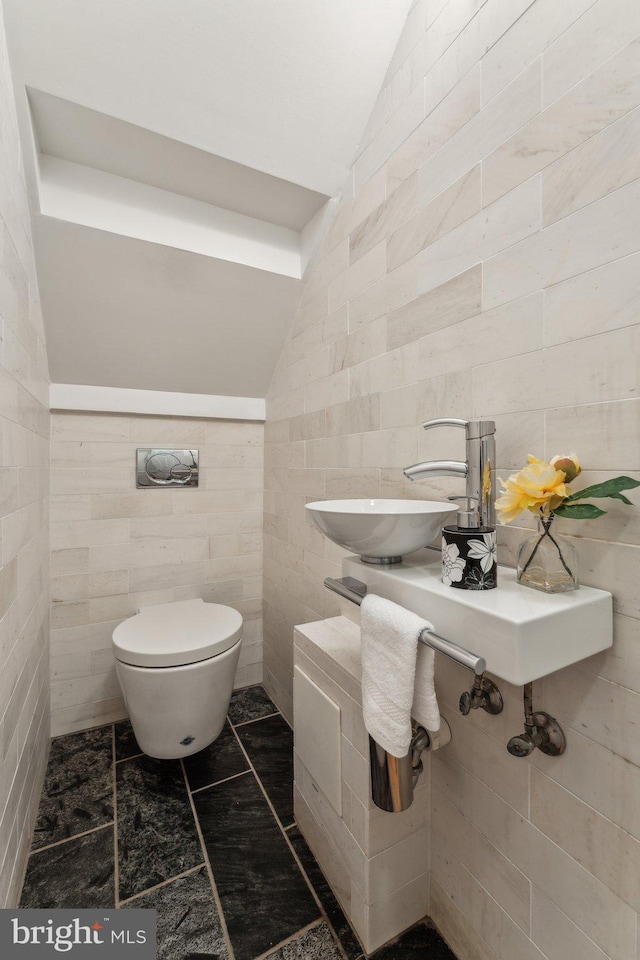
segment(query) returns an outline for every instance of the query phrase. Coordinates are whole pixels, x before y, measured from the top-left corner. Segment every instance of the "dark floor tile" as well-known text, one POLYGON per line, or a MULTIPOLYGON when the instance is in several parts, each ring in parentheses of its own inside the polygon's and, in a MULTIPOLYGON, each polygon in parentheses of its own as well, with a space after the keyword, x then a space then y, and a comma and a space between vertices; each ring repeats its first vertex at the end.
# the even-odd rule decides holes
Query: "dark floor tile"
POLYGON ((265 960, 343 960, 342 955, 334 940, 329 928, 326 923, 322 923, 306 931, 269 955, 265 960))
POLYGON ((212 960, 227 960, 228 952, 207 872, 204 867, 198 871, 138 898, 124 905, 123 909, 151 908, 157 910, 157 960, 192 960, 197 957, 212 960))
POLYGON ((293 732, 281 715, 277 715, 238 728, 237 732, 264 787, 282 823, 286 826, 294 822, 293 805, 293 732))
POLYGON ((130 720, 125 720, 115 723, 115 749, 117 761, 126 759, 140 754, 143 752, 140 747, 135 736, 130 720))
POLYGON ((203 856, 179 761, 157 760, 144 756, 117 764, 117 809, 118 831, 119 894, 121 899, 126 899, 202 863, 203 856))
POLYGON ((113 817, 112 728, 111 725, 92 730, 67 735, 53 739, 34 835, 32 850, 51 844, 110 822, 113 817))
POLYGON ((277 712, 277 708, 262 686, 258 685, 237 690, 233 692, 228 712, 229 719, 234 725, 261 718, 277 712))
POLYGON ((30 856, 20 904, 24 908, 76 908, 113 907, 115 903, 114 876, 114 827, 105 827, 85 836, 70 840, 30 856))
POLYGON ((253 775, 249 774, 219 784, 194 795, 194 800, 236 960, 251 960, 272 948, 320 917, 320 911, 271 812, 253 775))
POLYGON ((372 960, 457 960, 456 956, 447 945, 432 924, 428 921, 419 924, 408 931, 392 943, 375 952, 372 956, 372 960))
POLYGON ((247 761, 231 727, 227 721, 217 740, 203 750, 184 759, 185 768, 191 790, 195 790, 236 775, 249 769, 247 761))
POLYGON ((312 852, 308 846, 297 825, 286 832, 298 857, 333 928, 341 943, 348 960, 355 960, 363 954, 362 948, 345 915, 322 872, 312 852))

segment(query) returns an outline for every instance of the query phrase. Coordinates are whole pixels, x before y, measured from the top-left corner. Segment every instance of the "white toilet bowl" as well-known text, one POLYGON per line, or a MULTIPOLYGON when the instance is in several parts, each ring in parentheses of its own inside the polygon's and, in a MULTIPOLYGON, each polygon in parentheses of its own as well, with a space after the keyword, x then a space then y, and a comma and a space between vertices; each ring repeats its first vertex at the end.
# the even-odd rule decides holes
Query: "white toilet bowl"
POLYGON ((240 613, 230 607, 194 599, 143 608, 139 613, 120 624, 112 633, 117 673, 136 738, 143 752, 158 759, 174 759, 196 753, 215 740, 222 730, 230 700, 240 651, 243 621, 240 613))

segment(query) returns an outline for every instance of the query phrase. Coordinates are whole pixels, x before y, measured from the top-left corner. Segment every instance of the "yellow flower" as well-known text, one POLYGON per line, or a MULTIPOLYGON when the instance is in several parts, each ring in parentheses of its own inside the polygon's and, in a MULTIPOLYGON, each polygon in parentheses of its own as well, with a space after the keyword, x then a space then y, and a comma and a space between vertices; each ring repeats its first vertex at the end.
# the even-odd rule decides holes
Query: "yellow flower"
POLYGON ((571 453, 563 455, 556 455, 550 460, 550 464, 565 474, 565 482, 570 483, 576 478, 581 471, 581 467, 576 454, 571 453))
POLYGON ((530 455, 528 465, 518 473, 510 476, 506 482, 499 480, 504 491, 501 497, 496 500, 496 506, 504 522, 509 523, 525 509, 535 512, 542 511, 548 513, 558 507, 570 493, 565 483, 565 473, 549 463, 540 460, 530 455))

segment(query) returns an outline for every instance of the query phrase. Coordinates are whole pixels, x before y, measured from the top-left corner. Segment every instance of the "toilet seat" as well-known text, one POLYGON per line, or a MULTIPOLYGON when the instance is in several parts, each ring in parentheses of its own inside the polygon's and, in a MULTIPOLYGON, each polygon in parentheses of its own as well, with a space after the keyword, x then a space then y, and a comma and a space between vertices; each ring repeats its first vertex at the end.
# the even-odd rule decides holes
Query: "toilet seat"
POLYGON ((114 629, 113 638, 116 659, 130 665, 144 667, 172 667, 193 664, 216 656, 232 648, 241 639, 243 621, 240 613, 234 609, 225 605, 205 602, 200 598, 191 600, 174 602, 142 608, 138 614, 128 619, 114 629))

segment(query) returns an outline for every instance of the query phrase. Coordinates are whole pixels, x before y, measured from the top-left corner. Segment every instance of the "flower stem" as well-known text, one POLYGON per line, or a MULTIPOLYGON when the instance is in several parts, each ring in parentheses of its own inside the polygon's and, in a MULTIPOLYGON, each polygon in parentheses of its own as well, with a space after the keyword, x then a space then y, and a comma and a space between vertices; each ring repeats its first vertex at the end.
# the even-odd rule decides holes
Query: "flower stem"
POLYGON ((542 516, 540 519, 545 532, 540 536, 530 556, 522 570, 521 575, 525 573, 533 560, 543 539, 547 536, 555 546, 557 550, 559 558, 565 570, 569 576, 573 578, 573 574, 564 559, 560 546, 556 540, 552 535, 550 530, 553 519, 553 513, 546 521, 542 516))

